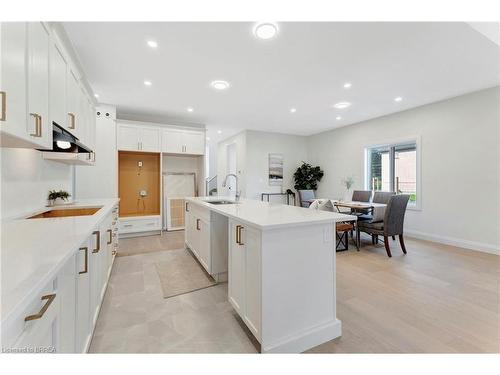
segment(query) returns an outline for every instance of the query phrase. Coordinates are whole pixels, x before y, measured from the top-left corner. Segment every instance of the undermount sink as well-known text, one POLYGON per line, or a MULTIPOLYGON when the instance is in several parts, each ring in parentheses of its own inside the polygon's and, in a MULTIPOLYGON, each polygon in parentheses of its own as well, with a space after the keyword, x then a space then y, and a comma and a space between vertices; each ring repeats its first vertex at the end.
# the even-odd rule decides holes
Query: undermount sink
POLYGON ((94 214, 103 207, 93 207, 91 208, 84 208, 62 209, 56 209, 45 211, 41 213, 28 217, 26 219, 47 218, 65 217, 80 216, 89 216, 94 214))
POLYGON ((211 200, 205 200, 206 203, 218 205, 231 204, 236 204, 239 203, 235 201, 223 200, 215 200, 209 201, 211 200))

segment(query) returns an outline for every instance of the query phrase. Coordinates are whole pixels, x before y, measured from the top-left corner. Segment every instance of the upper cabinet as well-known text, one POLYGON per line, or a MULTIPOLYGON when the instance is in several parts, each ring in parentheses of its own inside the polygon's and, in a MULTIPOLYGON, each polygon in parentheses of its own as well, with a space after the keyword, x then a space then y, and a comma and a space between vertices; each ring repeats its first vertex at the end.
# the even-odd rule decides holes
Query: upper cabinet
POLYGON ((1 42, 0 115, 0 144, 5 147, 51 148, 52 134, 49 120, 48 95, 48 72, 49 62, 48 58, 49 38, 48 31, 42 23, 5 23, 1 24, 1 42))
POLYGON ((204 132, 179 129, 164 129, 162 135, 162 152, 174 154, 179 154, 202 155, 205 153, 205 136, 204 132))
POLYGON ((126 122, 118 122, 118 149, 125 151, 135 151, 160 152, 174 154, 205 155, 205 131, 192 130, 177 128, 168 128, 164 126, 160 126, 144 125, 140 123, 126 122))
POLYGON ((0 145, 4 147, 12 147, 46 149, 52 149, 52 128, 54 122, 78 138, 84 144, 92 150, 95 120, 93 103, 72 66, 72 61, 56 34, 45 22, 25 22, 7 23, 3 22, 0 29, 1 35, 0 116, 0 145))
POLYGON ((118 149, 125 151, 135 151, 156 152, 160 152, 160 129, 155 127, 118 123, 118 149))

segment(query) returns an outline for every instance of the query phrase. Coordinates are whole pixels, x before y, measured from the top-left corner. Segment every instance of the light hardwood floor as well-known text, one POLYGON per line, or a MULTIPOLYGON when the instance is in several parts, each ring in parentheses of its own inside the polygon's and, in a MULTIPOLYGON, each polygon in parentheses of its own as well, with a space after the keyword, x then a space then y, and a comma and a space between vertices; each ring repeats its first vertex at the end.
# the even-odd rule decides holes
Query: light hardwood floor
MULTIPOLYGON (((341 337, 311 349, 311 353, 461 353, 500 352, 500 257, 493 255, 407 238, 406 242, 408 255, 403 255, 396 241, 391 241, 393 257, 387 258, 383 243, 374 246, 366 239, 360 252, 354 249, 337 253, 337 314, 343 325, 341 337)), ((227 284, 168 299, 162 298, 158 277, 154 270, 154 262, 168 260, 172 249, 117 258, 91 347, 91 352, 199 352, 254 353, 258 350, 251 335, 238 318, 227 301, 227 284)), ((138 246, 144 249, 162 239, 145 237, 140 239, 121 240, 120 246, 124 248, 138 246)))

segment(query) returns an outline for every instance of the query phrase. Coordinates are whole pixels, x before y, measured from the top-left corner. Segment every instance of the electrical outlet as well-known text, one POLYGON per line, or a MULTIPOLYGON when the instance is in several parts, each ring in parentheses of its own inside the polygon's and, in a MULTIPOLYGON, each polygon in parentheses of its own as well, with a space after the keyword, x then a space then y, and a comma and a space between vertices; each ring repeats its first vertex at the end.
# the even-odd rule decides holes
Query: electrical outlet
POLYGON ((143 162, 142 161, 138 161, 138 167, 143 167, 143 162))

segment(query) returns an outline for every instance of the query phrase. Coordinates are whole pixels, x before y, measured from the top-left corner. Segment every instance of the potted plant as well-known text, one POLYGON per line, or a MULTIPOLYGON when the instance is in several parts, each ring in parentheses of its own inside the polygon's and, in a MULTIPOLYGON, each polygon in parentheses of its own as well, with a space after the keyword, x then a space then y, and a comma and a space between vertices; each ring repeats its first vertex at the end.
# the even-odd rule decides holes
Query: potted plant
POLYGON ((68 191, 60 190, 58 191, 52 190, 49 193, 48 197, 49 205, 54 206, 52 205, 56 205, 57 200, 63 201, 64 202, 68 202, 68 198, 72 195, 67 192, 68 191))
POLYGON ((301 166, 297 168, 296 172, 294 174, 294 179, 295 183, 294 187, 297 191, 302 190, 317 190, 318 183, 323 177, 324 173, 318 165, 314 167, 309 164, 303 161, 301 166))

